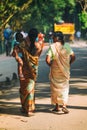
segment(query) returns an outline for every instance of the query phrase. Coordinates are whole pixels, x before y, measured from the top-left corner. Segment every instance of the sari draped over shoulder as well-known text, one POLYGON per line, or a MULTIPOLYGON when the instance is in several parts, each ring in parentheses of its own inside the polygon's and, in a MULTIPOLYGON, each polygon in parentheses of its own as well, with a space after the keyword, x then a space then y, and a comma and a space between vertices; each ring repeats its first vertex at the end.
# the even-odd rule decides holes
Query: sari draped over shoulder
MULTIPOLYGON (((68 99, 69 87, 70 70, 70 55, 65 47, 59 43, 55 43, 51 45, 50 48, 52 55, 53 55, 52 64, 50 68, 50 72, 49 76, 50 78, 51 94, 51 98, 52 104, 56 104, 57 103, 61 105, 63 104, 67 104, 68 99)), ((49 51, 48 54, 46 55, 49 55, 49 51)))
POLYGON ((32 111, 35 110, 35 99, 34 94, 35 82, 37 77, 38 71, 38 56, 32 56, 29 52, 25 47, 20 45, 19 47, 20 47, 23 57, 22 60, 23 58, 23 73, 25 80, 20 80, 20 96, 22 107, 26 112, 32 111))
POLYGON ((55 45, 56 52, 55 55, 55 59, 62 73, 63 73, 67 80, 68 79, 70 78, 70 63, 69 65, 70 61, 70 55, 68 55, 67 50, 63 48, 63 46, 56 44, 55 45))

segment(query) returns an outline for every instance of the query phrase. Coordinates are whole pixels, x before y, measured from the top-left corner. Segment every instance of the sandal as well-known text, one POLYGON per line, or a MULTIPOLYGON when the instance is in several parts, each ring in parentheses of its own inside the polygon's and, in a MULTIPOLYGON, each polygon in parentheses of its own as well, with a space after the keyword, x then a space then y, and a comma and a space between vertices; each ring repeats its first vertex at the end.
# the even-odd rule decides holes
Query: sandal
POLYGON ((51 110, 53 111, 51 112, 57 112, 61 111, 60 107, 59 109, 55 108, 51 110))
POLYGON ((63 107, 62 110, 65 114, 68 114, 69 112, 69 110, 65 107, 63 107))
POLYGON ((33 111, 29 111, 27 114, 28 117, 33 116, 34 116, 34 112, 33 111))

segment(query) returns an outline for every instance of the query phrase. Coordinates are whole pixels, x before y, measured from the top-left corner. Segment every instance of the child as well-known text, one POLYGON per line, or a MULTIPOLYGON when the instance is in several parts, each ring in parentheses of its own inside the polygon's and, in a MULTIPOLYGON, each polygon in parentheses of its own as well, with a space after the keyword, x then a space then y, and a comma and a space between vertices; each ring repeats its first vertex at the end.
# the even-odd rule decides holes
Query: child
POLYGON ((18 73, 20 80, 23 80, 24 78, 22 70, 23 64, 22 57, 23 57, 20 49, 18 45, 23 41, 24 39, 23 38, 23 34, 22 36, 21 32, 17 32, 15 36, 16 38, 17 44, 14 45, 14 50, 13 48, 12 56, 15 57, 15 58, 18 63, 18 73), (19 43, 19 44, 18 44, 18 43, 19 43))

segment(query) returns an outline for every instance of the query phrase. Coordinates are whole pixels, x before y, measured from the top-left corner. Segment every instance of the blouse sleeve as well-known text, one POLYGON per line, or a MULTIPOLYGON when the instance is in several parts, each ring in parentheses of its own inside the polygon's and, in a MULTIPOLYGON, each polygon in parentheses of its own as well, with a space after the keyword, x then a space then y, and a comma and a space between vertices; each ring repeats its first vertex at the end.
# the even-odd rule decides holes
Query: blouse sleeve
POLYGON ((49 47, 46 55, 49 55, 51 58, 52 60, 54 57, 51 47, 49 47))
POLYGON ((67 51, 69 55, 73 54, 74 53, 72 49, 68 43, 65 43, 64 47, 67 51))
POLYGON ((47 51, 47 54, 45 55, 49 55, 51 57, 52 56, 51 47, 49 47, 47 51))

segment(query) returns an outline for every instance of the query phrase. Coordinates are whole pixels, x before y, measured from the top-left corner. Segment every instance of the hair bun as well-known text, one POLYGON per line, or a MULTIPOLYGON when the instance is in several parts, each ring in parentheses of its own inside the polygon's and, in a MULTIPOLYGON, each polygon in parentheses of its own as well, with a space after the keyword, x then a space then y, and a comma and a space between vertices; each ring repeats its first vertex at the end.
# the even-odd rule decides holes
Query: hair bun
POLYGON ((62 32, 61 31, 57 31, 53 33, 53 36, 58 38, 59 40, 63 40, 64 38, 64 36, 62 32))

